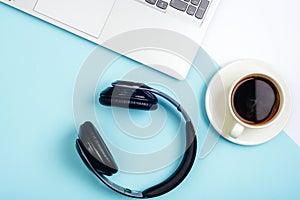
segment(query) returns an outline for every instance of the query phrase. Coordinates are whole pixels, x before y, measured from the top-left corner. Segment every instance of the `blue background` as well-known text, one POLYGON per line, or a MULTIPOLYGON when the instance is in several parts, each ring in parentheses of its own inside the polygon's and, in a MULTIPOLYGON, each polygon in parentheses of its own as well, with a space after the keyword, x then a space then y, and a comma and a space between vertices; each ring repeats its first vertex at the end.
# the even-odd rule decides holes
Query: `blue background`
MULTIPOLYGON (((0 144, 0 199, 121 199, 128 199, 113 192, 100 183, 83 165, 75 150, 74 143, 77 133, 73 117, 73 92, 76 79, 81 66, 90 53, 95 49, 96 45, 39 20, 10 8, 0 3, 0 113, 1 135, 0 144)), ((185 181, 176 189, 159 199, 277 199, 300 199, 300 149, 284 132, 266 144, 252 147, 245 147, 233 144, 220 138, 210 154, 202 159, 198 158, 191 172, 185 181)), ((205 88, 205 83, 199 84, 192 70, 188 78, 189 83, 198 89, 200 108, 203 107, 203 96, 205 88)), ((202 133, 208 128, 208 122, 204 113, 199 121, 205 124, 198 129, 199 146, 205 137, 202 133)), ((117 64, 140 67, 139 64, 122 57, 117 64)), ((202 60, 200 55, 197 59, 202 60)))

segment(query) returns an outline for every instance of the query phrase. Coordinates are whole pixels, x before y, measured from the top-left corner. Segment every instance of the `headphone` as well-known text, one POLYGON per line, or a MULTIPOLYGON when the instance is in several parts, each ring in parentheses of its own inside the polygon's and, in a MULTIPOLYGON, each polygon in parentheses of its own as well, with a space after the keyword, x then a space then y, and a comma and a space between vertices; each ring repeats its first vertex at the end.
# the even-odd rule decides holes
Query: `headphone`
POLYGON ((110 106, 114 106, 132 109, 155 110, 157 107, 158 100, 155 94, 169 101, 182 115, 186 123, 186 149, 179 167, 175 170, 173 174, 164 181, 143 191, 137 191, 122 187, 111 181, 108 177, 118 172, 118 167, 111 153, 95 127, 91 122, 86 122, 80 126, 79 136, 76 142, 76 148, 81 158, 87 167, 106 185, 113 190, 123 195, 135 198, 150 198, 162 195, 170 191, 179 185, 183 181, 190 171, 193 165, 196 156, 197 144, 195 130, 190 118, 185 110, 173 98, 162 92, 141 83, 137 83, 125 81, 117 81, 111 84, 113 86, 106 89, 100 94, 99 102, 103 105, 110 106))

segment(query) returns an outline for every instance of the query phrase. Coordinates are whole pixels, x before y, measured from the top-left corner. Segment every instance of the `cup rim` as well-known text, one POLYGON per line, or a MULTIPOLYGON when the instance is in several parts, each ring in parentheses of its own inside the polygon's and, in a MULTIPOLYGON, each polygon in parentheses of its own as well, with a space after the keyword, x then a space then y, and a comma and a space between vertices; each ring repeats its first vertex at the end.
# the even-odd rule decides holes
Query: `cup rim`
POLYGON ((254 72, 250 72, 250 73, 245 74, 238 79, 232 84, 228 94, 228 104, 230 112, 234 119, 235 119, 236 123, 238 123, 245 127, 250 128, 257 128, 255 129, 263 128, 267 127, 273 124, 279 118, 282 113, 283 109, 284 111, 285 100, 284 93, 281 85, 279 81, 278 81, 271 75, 263 73, 257 72, 259 73, 254 72), (254 76, 254 75, 258 76, 262 76, 267 78, 270 79, 277 88, 279 92, 280 98, 280 104, 277 112, 273 118, 268 122, 261 125, 253 125, 246 123, 237 117, 237 116, 233 110, 232 105, 232 97, 233 91, 238 83, 240 82, 247 77, 254 76))

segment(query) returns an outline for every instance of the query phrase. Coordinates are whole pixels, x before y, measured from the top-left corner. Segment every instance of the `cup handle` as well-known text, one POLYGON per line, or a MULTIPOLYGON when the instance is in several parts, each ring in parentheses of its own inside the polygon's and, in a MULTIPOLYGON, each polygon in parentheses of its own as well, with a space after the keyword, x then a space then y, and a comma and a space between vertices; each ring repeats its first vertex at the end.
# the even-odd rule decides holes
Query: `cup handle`
POLYGON ((238 123, 236 123, 232 129, 230 133, 230 136, 234 138, 238 138, 244 131, 245 127, 238 123))

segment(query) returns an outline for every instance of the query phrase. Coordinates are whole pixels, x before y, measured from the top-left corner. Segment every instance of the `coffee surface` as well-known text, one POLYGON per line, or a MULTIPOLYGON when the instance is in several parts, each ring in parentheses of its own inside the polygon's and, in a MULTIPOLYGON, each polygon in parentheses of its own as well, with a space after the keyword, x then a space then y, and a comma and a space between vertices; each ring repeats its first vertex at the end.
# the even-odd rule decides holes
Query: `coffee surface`
POLYGON ((275 85, 269 80, 263 77, 255 76, 246 78, 238 83, 233 92, 232 98, 232 102, 234 111, 240 120, 246 123, 253 125, 258 125, 269 122, 276 114, 279 107, 279 98, 278 91, 275 85))

